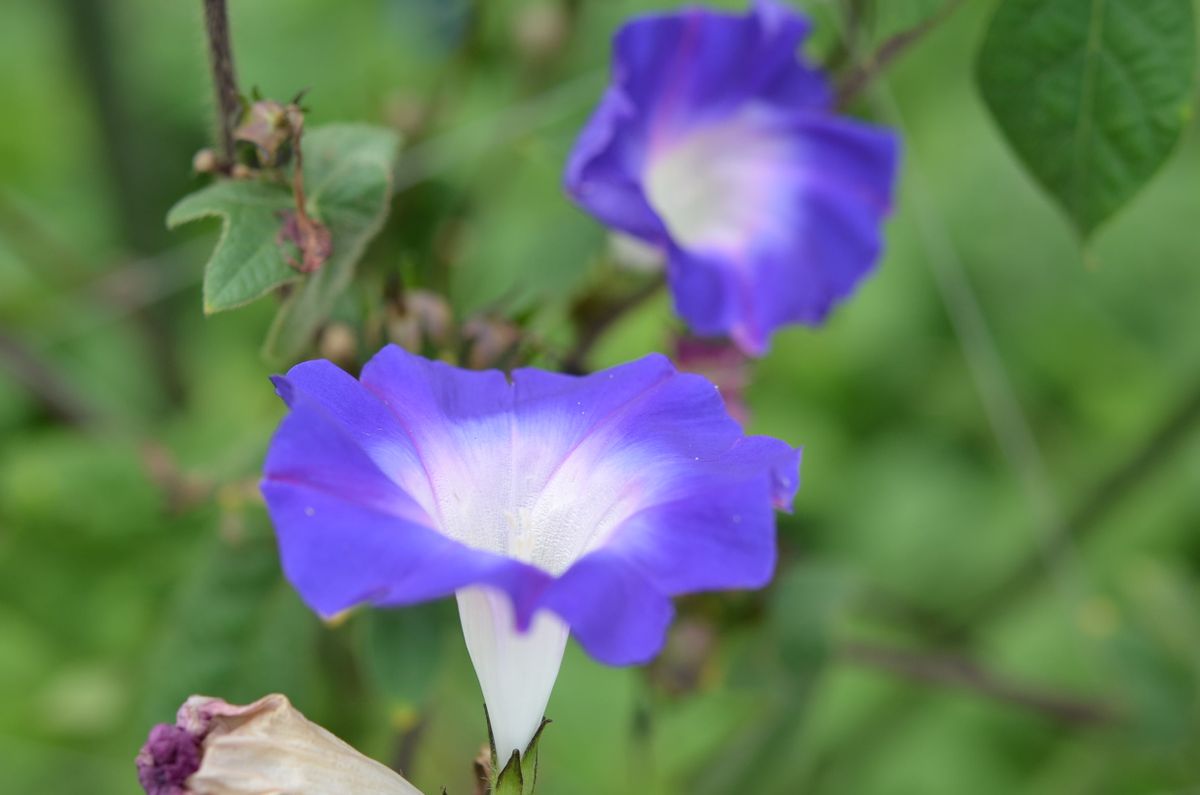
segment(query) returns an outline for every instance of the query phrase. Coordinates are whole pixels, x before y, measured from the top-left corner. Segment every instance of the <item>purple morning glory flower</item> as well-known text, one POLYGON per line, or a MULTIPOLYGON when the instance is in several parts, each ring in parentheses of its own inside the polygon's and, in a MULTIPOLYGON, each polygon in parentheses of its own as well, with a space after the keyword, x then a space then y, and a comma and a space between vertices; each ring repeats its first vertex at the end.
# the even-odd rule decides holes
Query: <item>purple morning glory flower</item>
POLYGON ((612 84, 574 146, 565 175, 566 190, 583 207, 611 227, 661 247, 668 253, 668 278, 678 313, 701 335, 730 335, 747 353, 763 354, 773 330, 788 323, 820 324, 837 302, 849 296, 875 263, 881 250, 881 227, 891 203, 899 146, 893 133, 834 115, 832 90, 823 74, 799 58, 796 51, 809 32, 809 21, 775 0, 757 0, 748 14, 740 16, 697 8, 631 20, 616 35, 612 84))
POLYGON ((462 370, 388 346, 366 364, 358 381, 327 361, 307 361, 274 382, 290 409, 269 447, 262 490, 277 530, 284 572, 308 604, 326 617, 358 604, 403 605, 456 593, 466 642, 480 680, 501 760, 526 748, 541 720, 570 632, 594 658, 612 664, 642 663, 658 652, 673 611, 669 597, 698 590, 763 586, 771 577, 775 559, 774 510, 789 508, 798 484, 799 452, 774 438, 746 436, 726 412, 715 386, 700 376, 680 373, 660 354, 580 378, 524 368, 511 373, 462 370))

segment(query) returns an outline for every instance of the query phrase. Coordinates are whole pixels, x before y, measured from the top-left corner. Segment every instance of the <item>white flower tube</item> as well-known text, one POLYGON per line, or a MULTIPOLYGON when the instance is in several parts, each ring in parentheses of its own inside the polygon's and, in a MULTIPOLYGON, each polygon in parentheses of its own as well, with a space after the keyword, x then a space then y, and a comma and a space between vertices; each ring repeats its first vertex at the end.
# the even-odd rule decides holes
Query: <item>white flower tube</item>
POLYGON ((510 599, 506 594, 482 588, 469 588, 458 592, 457 601, 466 645, 477 674, 489 716, 496 753, 502 767, 516 750, 523 756, 543 720, 545 709, 558 674, 570 629, 558 618, 546 612, 536 614, 527 633, 517 632, 510 599))

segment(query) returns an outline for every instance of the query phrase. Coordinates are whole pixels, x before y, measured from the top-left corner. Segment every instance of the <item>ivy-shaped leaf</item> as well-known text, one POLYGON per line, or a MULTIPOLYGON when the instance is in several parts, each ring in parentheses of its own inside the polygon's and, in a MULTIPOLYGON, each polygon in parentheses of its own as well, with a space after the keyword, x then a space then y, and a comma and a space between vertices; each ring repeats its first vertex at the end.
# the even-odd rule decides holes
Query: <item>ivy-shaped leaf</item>
POLYGON ((392 192, 393 176, 399 141, 394 132, 384 128, 350 124, 324 126, 305 135, 303 147, 309 212, 331 230, 333 253, 320 269, 308 276, 282 306, 270 330, 264 349, 267 359, 278 362, 290 362, 302 355, 319 326, 327 319, 339 297, 351 283, 357 263, 370 241, 384 225, 392 192))
POLYGON ((276 238, 280 225, 280 215, 294 205, 291 192, 282 185, 248 181, 222 180, 183 198, 168 212, 167 223, 170 228, 205 217, 220 217, 222 221, 221 235, 206 267, 203 285, 203 305, 205 313, 209 314, 239 307, 298 277, 298 272, 290 266, 276 238))
POLYGON ((317 272, 303 278, 289 262, 297 253, 278 239, 285 212, 294 207, 290 186, 256 181, 219 181, 184 198, 174 206, 166 217, 169 228, 207 216, 222 218, 222 233, 205 270, 203 292, 205 313, 214 313, 242 306, 287 283, 299 282, 295 291, 282 308, 266 345, 276 358, 286 358, 300 352, 352 278, 356 263, 386 217, 399 138, 390 130, 362 125, 330 125, 309 130, 303 138, 307 211, 331 231, 333 253, 317 272))
POLYGON ((1050 192, 1085 237, 1133 197, 1168 157, 1190 115, 1195 53, 1195 31, 1191 0, 1003 0, 992 21, 978 60, 978 78, 983 97, 1008 140, 1038 181, 1050 192))

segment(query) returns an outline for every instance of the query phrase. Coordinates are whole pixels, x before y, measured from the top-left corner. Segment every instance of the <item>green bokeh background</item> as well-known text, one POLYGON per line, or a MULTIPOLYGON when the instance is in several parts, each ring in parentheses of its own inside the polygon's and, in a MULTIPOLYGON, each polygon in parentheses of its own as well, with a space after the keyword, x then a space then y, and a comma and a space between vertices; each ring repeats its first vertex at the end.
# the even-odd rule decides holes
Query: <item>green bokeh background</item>
MULTIPOLYGON (((881 269, 821 330, 788 329, 753 371, 751 429, 805 446, 804 482, 794 515, 781 519, 782 566, 768 592, 688 600, 670 663, 700 672, 682 689, 664 664, 650 670, 603 668, 571 645, 548 711, 540 793, 1171 793, 1200 787, 1200 435, 1195 411, 1138 463, 1157 429, 1200 388, 1200 144, 1191 130, 1155 181, 1084 247, 1005 146, 971 84, 973 58, 994 3, 974 0, 902 58, 856 111, 900 128, 906 149, 900 195, 881 269), (992 688, 999 681, 1019 691, 1108 705, 1113 717, 1095 724, 1066 721, 992 688), (1050 543, 1062 518, 1111 495, 1076 544, 1050 543), (988 596, 1028 559, 1035 573, 997 602, 988 596), (910 661, 936 681, 918 681, 864 652, 910 661), (987 671, 985 684, 962 684, 962 660, 987 671), (700 661, 686 641, 698 635, 717 639, 700 661), (1128 483, 1106 480, 1130 466, 1128 483)), ((321 625, 284 584, 254 480, 270 434, 282 413, 258 353, 274 302, 204 319, 198 286, 215 224, 167 233, 162 220, 173 201, 204 183, 191 173, 191 155, 210 140, 211 104, 199 3, 140 0, 8 0, 0 17, 0 506, 0 790, 16 793, 137 793, 132 759, 147 730, 195 691, 243 702, 275 690, 364 751, 404 769, 425 792, 471 793, 470 762, 483 738, 480 698, 450 603, 321 625), (94 421, 82 428, 56 418, 18 373, 16 349, 85 405, 94 421)), ((610 34, 625 16, 669 2, 586 0, 564 51, 534 62, 512 34, 532 3, 488 0, 475 46, 461 53, 462 4, 435 0, 230 0, 239 79, 279 98, 307 87, 310 124, 347 119, 394 125, 435 89, 442 100, 425 138, 404 151, 394 221, 364 260, 362 285, 338 312, 350 324, 386 272, 447 290, 462 315, 485 309, 518 317, 548 340, 569 342, 568 298, 604 279, 605 231, 563 199, 558 183, 566 150, 602 87, 610 34), (436 253, 451 222, 457 242, 450 257, 436 253)), ((667 348, 678 328, 664 295, 624 319, 595 350, 596 367, 667 348)), ((879 0, 870 38, 878 42, 936 9, 933 0, 879 0)), ((835 4, 814 0, 816 56, 836 49, 835 4)))

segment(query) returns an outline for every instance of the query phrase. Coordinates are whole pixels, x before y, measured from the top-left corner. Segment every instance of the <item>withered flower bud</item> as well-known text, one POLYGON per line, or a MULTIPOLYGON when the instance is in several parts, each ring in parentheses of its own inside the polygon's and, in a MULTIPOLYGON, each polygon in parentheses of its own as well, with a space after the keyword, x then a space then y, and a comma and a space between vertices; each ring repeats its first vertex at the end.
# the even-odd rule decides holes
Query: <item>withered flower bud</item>
POLYGON ((420 136, 427 128, 431 120, 431 108, 428 101, 416 93, 398 91, 385 98, 383 112, 387 122, 406 138, 414 138, 420 136))
POLYGON ((344 369, 351 370, 357 362, 358 346, 358 340, 354 329, 348 324, 341 322, 331 322, 321 332, 318 345, 318 351, 321 357, 330 360, 344 369))
POLYGON ((292 103, 285 105, 273 100, 259 100, 250 106, 245 121, 234 131, 235 140, 248 142, 254 144, 260 167, 269 168, 284 164, 290 154, 294 137, 303 125, 303 115, 298 105, 292 103))
POLYGON ((514 352, 521 340, 521 331, 509 322, 493 318, 476 317, 464 324, 462 331, 464 341, 468 346, 466 357, 466 365, 472 369, 486 369, 502 365, 505 357, 514 352))
POLYGON ((394 342, 411 351, 420 352, 426 343, 436 349, 441 349, 449 345, 453 326, 453 313, 447 301, 435 293, 425 290, 414 289, 405 291, 399 301, 390 308, 387 324, 388 336, 394 342))
POLYGON ((513 40, 519 52, 529 60, 535 63, 543 62, 557 55, 566 43, 570 34, 570 19, 567 11, 560 2, 542 1, 524 6, 513 19, 513 40))
POLYGON ((209 148, 205 148, 197 151, 193 158, 193 170, 198 174, 211 174, 217 172, 220 166, 219 158, 213 150, 209 148))
POLYGON ((178 711, 176 725, 162 724, 153 728, 137 759, 139 781, 149 795, 322 795, 329 793, 354 793, 364 795, 421 795, 419 791, 394 771, 360 753, 324 729, 307 720, 283 695, 273 694, 245 706, 232 705, 218 698, 191 696, 178 711))

